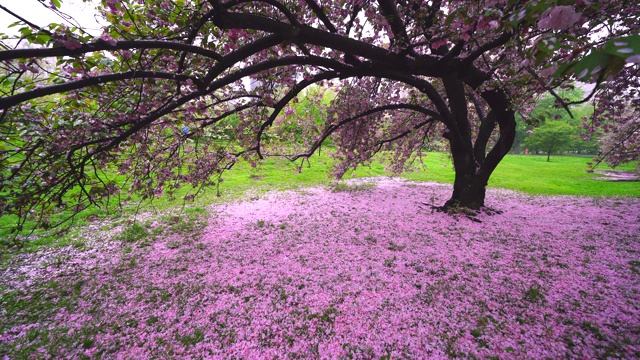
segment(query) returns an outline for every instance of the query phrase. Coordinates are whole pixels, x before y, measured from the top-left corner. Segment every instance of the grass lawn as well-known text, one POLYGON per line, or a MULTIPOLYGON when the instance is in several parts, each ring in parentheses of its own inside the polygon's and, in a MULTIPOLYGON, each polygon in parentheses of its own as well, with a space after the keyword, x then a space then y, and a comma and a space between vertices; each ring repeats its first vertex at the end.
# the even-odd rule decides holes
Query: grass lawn
MULTIPOLYGON (((596 179, 601 175, 587 172, 588 164, 593 158, 582 156, 554 156, 549 163, 544 155, 507 155, 490 178, 489 188, 499 188, 519 191, 534 195, 565 195, 588 196, 623 196, 640 197, 640 182, 613 182, 596 179)), ((271 187, 286 189, 330 183, 331 159, 323 156, 313 156, 308 167, 307 163, 299 174, 295 165, 285 160, 270 159, 258 169, 251 169, 244 163, 226 175, 223 189, 235 191, 239 189, 245 191, 254 187, 271 187)), ((454 176, 451 161, 447 155, 439 153, 430 153, 424 159, 424 167, 416 166, 414 171, 405 173, 402 177, 414 181, 428 181, 453 184, 454 176)), ((361 167, 351 174, 347 174, 344 178, 382 176, 386 175, 384 164, 374 163, 367 167, 361 167)), ((627 165, 617 169, 633 170, 633 165, 627 165)), ((611 168, 601 165, 599 169, 603 170, 611 168)))
MULTIPOLYGON (((530 155, 509 155, 502 161, 490 179, 489 187, 517 190, 530 194, 543 195, 611 196, 625 196, 640 197, 640 182, 613 182, 596 179, 602 175, 595 173, 586 173, 587 163, 592 161, 591 157, 571 156, 552 156, 550 162, 546 162, 546 156, 530 155)), ((633 170, 632 164, 617 168, 621 170, 633 170)), ((597 168, 600 170, 611 169, 605 166, 597 168)))
MULTIPOLYGON (((152 204, 148 204, 141 207, 131 206, 123 210, 113 209, 107 213, 98 209, 91 209, 77 217, 76 224, 81 226, 89 224, 88 219, 100 218, 125 219, 136 212, 153 211, 165 212, 172 211, 185 205, 190 208, 205 208, 212 204, 254 197, 269 191, 297 189, 310 186, 331 185, 333 181, 330 177, 333 160, 324 153, 312 157, 309 163, 305 162, 299 172, 300 162, 292 163, 286 160, 277 158, 268 158, 257 168, 252 168, 247 162, 240 162, 230 171, 225 174, 223 183, 220 187, 220 197, 214 188, 205 189, 194 203, 185 204, 180 200, 170 201, 165 198, 154 199, 152 204)), ((640 197, 640 182, 613 182, 595 179, 600 175, 587 172, 587 162, 591 161, 591 157, 567 156, 553 156, 550 163, 546 161, 546 156, 526 155, 507 155, 490 178, 489 187, 515 190, 534 195, 557 195, 602 196, 608 197, 619 196, 640 197)), ((416 165, 414 171, 405 173, 402 177, 414 181, 427 181, 452 184, 454 177, 451 161, 447 155, 440 153, 430 153, 424 159, 424 165, 416 165)), ((36 232, 28 246, 32 250, 36 250, 42 245, 61 241, 62 246, 68 244, 69 238, 48 232, 36 232)), ((345 175, 345 179, 353 177, 371 177, 387 175, 383 164, 375 162, 368 166, 358 168, 355 172, 345 175)), ((0 237, 10 237, 9 230, 14 220, 9 216, 0 217, 0 237)), ((633 169, 633 165, 627 165, 621 169, 633 169)), ((605 165, 600 169, 608 169, 605 165)))

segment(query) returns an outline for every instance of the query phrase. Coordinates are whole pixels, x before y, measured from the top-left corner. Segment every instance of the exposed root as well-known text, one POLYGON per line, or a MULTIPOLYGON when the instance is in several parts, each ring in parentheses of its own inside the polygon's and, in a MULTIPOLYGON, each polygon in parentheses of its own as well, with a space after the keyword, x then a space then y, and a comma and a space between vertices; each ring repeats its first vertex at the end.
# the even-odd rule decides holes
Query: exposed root
POLYGON ((484 206, 477 210, 462 206, 457 202, 448 202, 444 205, 440 206, 426 203, 422 203, 422 205, 425 205, 431 208, 432 212, 436 211, 445 213, 451 216, 457 220, 462 216, 474 222, 482 223, 482 221, 476 217, 482 213, 484 213, 490 216, 504 213, 503 211, 488 207, 484 206))

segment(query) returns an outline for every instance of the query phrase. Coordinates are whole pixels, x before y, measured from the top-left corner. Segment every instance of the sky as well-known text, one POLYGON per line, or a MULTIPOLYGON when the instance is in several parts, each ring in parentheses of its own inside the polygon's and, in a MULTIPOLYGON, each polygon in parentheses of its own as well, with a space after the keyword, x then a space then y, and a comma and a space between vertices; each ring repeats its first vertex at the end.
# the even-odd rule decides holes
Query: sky
MULTIPOLYGON (((46 7, 39 0, 0 0, 0 5, 23 17, 39 26, 44 26, 50 23, 70 23, 46 7)), ((86 3, 81 0, 61 0, 62 4, 61 11, 76 20, 84 27, 91 29, 87 32, 97 35, 101 34, 100 25, 95 21, 96 12, 93 5, 90 1, 86 3)), ((0 9, 0 32, 7 34, 16 34, 19 27, 8 28, 8 26, 18 20, 1 8, 0 9)), ((49 0, 44 0, 45 4, 49 4, 49 0)))

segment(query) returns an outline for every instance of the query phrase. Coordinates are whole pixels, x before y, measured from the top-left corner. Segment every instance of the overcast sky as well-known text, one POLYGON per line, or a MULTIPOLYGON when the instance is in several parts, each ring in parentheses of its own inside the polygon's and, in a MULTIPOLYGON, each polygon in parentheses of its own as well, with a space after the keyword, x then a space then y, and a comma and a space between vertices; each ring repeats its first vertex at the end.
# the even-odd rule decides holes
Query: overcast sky
MULTIPOLYGON (((34 23, 39 26, 44 26, 50 23, 69 23, 59 16, 50 10, 37 0, 0 0, 0 4, 15 13, 34 23)), ((91 29, 90 33, 97 35, 101 33, 100 27, 95 20, 95 7, 91 2, 85 3, 80 0, 61 0, 62 4, 61 11, 71 16, 84 27, 91 29)), ((0 8, 0 32, 10 34, 16 34, 19 27, 7 28, 10 25, 18 20, 0 8)), ((49 0, 44 1, 49 4, 49 0)))

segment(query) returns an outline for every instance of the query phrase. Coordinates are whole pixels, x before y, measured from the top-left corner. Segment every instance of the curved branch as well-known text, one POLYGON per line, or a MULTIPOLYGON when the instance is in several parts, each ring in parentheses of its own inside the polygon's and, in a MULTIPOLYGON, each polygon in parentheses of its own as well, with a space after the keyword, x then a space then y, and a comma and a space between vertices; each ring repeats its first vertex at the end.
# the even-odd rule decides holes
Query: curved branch
POLYGON ((8 97, 0 98, 0 109, 7 109, 11 107, 30 100, 50 95, 84 88, 116 81, 135 79, 165 79, 179 81, 185 81, 192 78, 184 75, 178 75, 171 73, 166 73, 151 71, 131 71, 122 73, 108 74, 65 83, 32 90, 8 97))
POLYGON ((428 118, 428 119, 415 125, 409 130, 407 130, 393 137, 377 142, 374 146, 378 147, 378 152, 384 144, 392 142, 400 139, 408 135, 413 131, 417 130, 429 124, 432 124, 437 120, 433 118, 428 118))
MULTIPOLYGON (((188 44, 193 44, 199 33, 202 27, 212 18, 215 13, 215 10, 209 10, 205 15, 201 17, 197 24, 192 28, 188 35, 186 40, 188 44)), ((186 59, 187 52, 183 52, 181 55, 178 68, 179 68, 181 72, 184 68, 184 64, 186 59)))
POLYGON ((510 109, 510 102, 506 94, 499 90, 486 90, 480 94, 481 96, 489 106, 494 114, 499 130, 499 136, 494 146, 489 152, 485 158, 485 166, 482 166, 481 172, 485 172, 484 176, 488 179, 493 169, 495 169, 504 156, 509 152, 515 139, 516 123, 514 110, 510 109))
POLYGON ((337 33, 337 29, 336 28, 327 16, 324 11, 315 0, 305 0, 305 3, 311 8, 314 13, 318 18, 325 26, 327 29, 333 33, 337 33))
POLYGON ((229 69, 236 64, 245 60, 251 56, 269 48, 277 45, 283 41, 282 37, 279 35, 271 35, 266 37, 259 39, 252 43, 244 46, 228 54, 221 58, 218 64, 210 69, 205 77, 204 83, 212 81, 223 72, 229 69))
POLYGON ((414 87, 426 95, 436 108, 440 115, 440 120, 447 128, 451 128, 453 125, 455 120, 449 108, 436 88, 428 81, 398 72, 390 71, 383 72, 378 72, 373 75, 401 82, 414 87))
POLYGON ((327 67, 339 71, 341 76, 345 74, 364 75, 364 74, 337 61, 317 56, 289 56, 265 61, 260 63, 248 66, 217 80, 212 81, 207 87, 209 93, 245 77, 253 75, 262 71, 282 66, 293 65, 306 65, 327 67))
POLYGON ((12 60, 24 58, 40 58, 60 56, 70 56, 79 55, 92 52, 101 51, 129 50, 134 49, 169 49, 189 52, 211 58, 219 61, 223 57, 216 52, 196 46, 180 42, 176 42, 160 40, 126 40, 124 41, 117 41, 114 45, 101 41, 85 44, 76 49, 71 49, 63 47, 6 50, 0 51, 0 61, 12 60))
POLYGON ((215 81, 211 82, 208 86, 181 97, 166 104, 162 107, 150 112, 148 116, 135 124, 130 128, 123 132, 106 144, 87 154, 87 158, 114 148, 134 134, 163 116, 167 115, 177 108, 185 104, 190 101, 211 93, 244 77, 249 76, 258 72, 281 66, 299 64, 340 67, 344 65, 336 61, 316 56, 309 57, 307 56, 291 56, 267 61, 244 68, 215 81))
POLYGON ((199 128, 204 128, 208 126, 212 125, 225 118, 229 116, 255 106, 255 104, 246 104, 237 107, 231 110, 225 112, 216 117, 212 118, 207 121, 202 123, 199 128))
POLYGON ((302 157, 310 157, 319 147, 331 134, 344 125, 361 118, 377 113, 392 110, 403 110, 403 109, 416 111, 424 114, 430 116, 429 122, 436 121, 442 121, 442 118, 440 114, 436 112, 414 104, 403 103, 401 104, 390 104, 376 107, 363 112, 351 118, 345 119, 336 124, 329 126, 318 140, 316 140, 309 150, 305 153, 296 155, 292 157, 289 157, 289 160, 294 161, 302 157))
POLYGON ((389 50, 344 36, 320 30, 307 25, 294 26, 257 15, 228 12, 221 12, 215 15, 212 21, 219 27, 225 29, 237 28, 259 30, 279 35, 288 41, 310 44, 335 50, 354 56, 358 56, 370 60, 377 65, 410 72, 422 75, 439 77, 450 70, 440 65, 435 57, 427 55, 423 55, 418 58, 412 58, 397 54, 389 50))
POLYGON ((295 17, 283 4, 273 0, 234 0, 236 1, 231 1, 225 4, 226 8, 229 9, 235 5, 239 5, 245 3, 258 2, 262 2, 270 5, 279 10, 288 19, 290 23, 295 24, 300 24, 295 17))
MULTIPOLYGON (((248 98, 260 99, 261 97, 257 95, 251 94, 240 94, 242 95, 232 96, 227 98, 221 99, 213 97, 217 100, 216 101, 210 103, 206 106, 200 108, 200 110, 209 109, 213 108, 221 104, 230 102, 241 99, 248 98)), ((177 110, 173 112, 176 113, 184 112, 187 110, 177 110)))
POLYGON ((263 123, 256 136, 257 140, 256 151, 259 157, 263 158, 260 150, 260 144, 262 135, 267 128, 271 126, 284 107, 303 90, 309 86, 318 82, 338 77, 339 73, 340 72, 334 71, 319 74, 308 80, 304 80, 300 82, 293 88, 274 105, 273 111, 268 120, 263 123))

